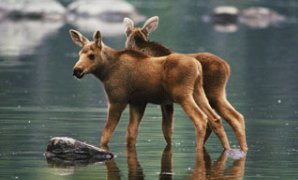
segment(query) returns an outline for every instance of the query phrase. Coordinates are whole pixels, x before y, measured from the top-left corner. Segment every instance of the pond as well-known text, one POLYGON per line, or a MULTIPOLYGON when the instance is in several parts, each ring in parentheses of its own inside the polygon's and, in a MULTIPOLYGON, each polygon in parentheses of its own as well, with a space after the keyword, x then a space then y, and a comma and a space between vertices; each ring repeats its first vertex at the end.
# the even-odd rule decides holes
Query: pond
MULTIPOLYGON (((59 22, 46 22, 21 20, 13 23, 1 21, 0 26, 2 38, 0 48, 0 179, 149 179, 298 179, 298 143, 297 139, 298 127, 298 61, 297 57, 298 43, 298 4, 295 0, 280 1, 276 0, 268 2, 264 1, 211 1, 207 2, 191 0, 174 2, 168 1, 127 1, 134 6, 140 14, 147 18, 156 15, 160 17, 159 28, 151 35, 151 39, 162 43, 178 52, 211 52, 225 59, 230 65, 232 72, 227 88, 228 99, 245 118, 249 150, 246 158, 235 160, 226 157, 222 152, 222 145, 213 133, 206 144, 205 154, 195 154, 195 132, 192 124, 178 105, 175 106, 174 134, 172 147, 166 147, 161 130, 161 113, 158 105, 149 105, 140 126, 136 149, 125 149, 125 134, 129 116, 127 109, 123 114, 120 122, 109 144, 111 151, 117 156, 112 161, 79 166, 63 166, 55 164, 48 164, 43 154, 50 139, 56 136, 72 137, 97 146, 106 120, 107 102, 105 93, 99 81, 94 76, 87 76, 80 80, 73 78, 72 68, 77 59, 78 48, 71 41, 68 30, 75 27, 71 23, 59 22), (264 27, 253 27, 243 23, 238 23, 232 32, 224 32, 209 22, 204 20, 213 8, 222 5, 230 5, 243 9, 254 6, 260 6, 273 9, 288 18, 285 22, 264 27)), ((124 34, 108 35, 102 34, 104 43, 120 50, 124 47, 125 38, 124 34)), ((225 122, 225 127, 231 144, 235 149, 239 148, 232 130, 225 122)), ((86 32, 87 37, 91 37, 94 32, 86 32)))

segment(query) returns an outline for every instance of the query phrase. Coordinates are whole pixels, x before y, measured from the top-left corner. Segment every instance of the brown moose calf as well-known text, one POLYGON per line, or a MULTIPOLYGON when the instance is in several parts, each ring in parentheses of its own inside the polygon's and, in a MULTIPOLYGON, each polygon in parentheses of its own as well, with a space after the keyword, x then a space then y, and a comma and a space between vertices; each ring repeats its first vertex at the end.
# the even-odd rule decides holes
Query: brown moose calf
MULTIPOLYGON (((210 53, 193 53, 191 54, 185 54, 187 55, 196 58, 197 62, 198 60, 202 66, 203 72, 203 87, 210 104, 212 108, 214 108, 219 115, 225 119, 233 129, 238 140, 240 145, 241 150, 246 152, 248 148, 247 148, 245 128, 245 122, 243 116, 231 105, 226 96, 226 85, 228 81, 230 74, 230 69, 228 64, 222 59, 210 53)), ((124 22, 127 39, 125 44, 126 48, 140 51, 147 55, 156 57, 165 56, 172 54, 173 52, 163 45, 149 40, 150 33, 156 30, 158 26, 159 20, 158 16, 150 17, 144 24, 142 28, 134 27, 134 22, 128 18, 124 18, 124 22)), ((165 137, 168 142, 171 138, 171 133, 173 117, 173 106, 169 105, 165 106, 161 104, 163 115, 163 132, 165 137)), ((212 131, 208 127, 206 134, 205 141, 207 140, 212 131)))
POLYGON ((164 105, 175 103, 180 104, 195 126, 197 142, 197 149, 202 151, 203 147, 207 121, 211 122, 212 127, 220 139, 225 149, 230 149, 227 137, 222 124, 218 116, 214 113, 209 104, 202 86, 202 69, 200 63, 192 57, 176 53, 162 57, 150 57, 139 52, 132 50, 117 51, 105 45, 101 40, 100 32, 96 31, 91 42, 79 32, 74 30, 70 30, 70 34, 73 41, 83 49, 79 52, 79 59, 73 69, 73 73, 77 78, 81 78, 86 74, 90 73, 94 75, 103 83, 108 99, 109 104, 107 121, 101 137, 101 147, 106 147, 119 121, 122 112, 128 104, 130 111, 130 119, 126 134, 127 146, 135 146, 138 128, 147 103, 152 103, 164 105))

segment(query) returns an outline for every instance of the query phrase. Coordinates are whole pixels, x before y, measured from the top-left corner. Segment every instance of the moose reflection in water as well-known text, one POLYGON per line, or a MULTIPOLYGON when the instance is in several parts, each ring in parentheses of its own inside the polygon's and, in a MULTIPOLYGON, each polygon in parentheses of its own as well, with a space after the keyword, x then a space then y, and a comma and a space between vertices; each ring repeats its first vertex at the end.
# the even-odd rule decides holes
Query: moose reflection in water
POLYGON ((228 161, 228 156, 227 156, 225 151, 222 152, 218 159, 214 162, 212 161, 211 156, 207 153, 209 152, 205 151, 204 154, 196 153, 196 159, 192 174, 188 178, 194 180, 217 179, 225 179, 225 178, 238 180, 243 179, 245 164, 246 157, 244 156, 239 159, 235 159, 231 167, 227 168, 226 169, 226 165, 228 161))
MULTIPOLYGON (((216 161, 212 160, 212 159, 206 149, 203 153, 197 151, 195 160, 193 167, 185 170, 182 174, 183 179, 199 180, 216 179, 224 179, 226 178, 238 180, 243 179, 244 174, 246 157, 234 160, 228 158, 226 151, 223 151, 217 159, 216 161), (230 166, 231 160, 233 162, 230 166)), ((140 161, 138 159, 137 151, 136 147, 126 146, 126 156, 128 172, 127 173, 128 179, 145 179, 146 175, 140 161)), ((174 178, 174 176, 179 176, 181 175, 174 172, 175 164, 173 160, 173 154, 171 145, 167 145, 164 149, 161 156, 160 165, 159 180, 169 180, 174 178)), ((103 162, 102 162, 106 167, 106 179, 110 180, 121 179, 121 176, 123 176, 123 171, 117 166, 117 158, 103 162)), ((63 175, 67 174, 69 175, 75 172, 81 165, 77 163, 72 166, 67 162, 63 167, 63 163, 59 160, 56 164, 52 160, 49 165, 50 167, 55 168, 55 171, 63 175)), ((81 166, 85 166, 88 164, 84 164, 81 166)), ((180 159, 176 159, 176 163, 177 161, 180 159)))

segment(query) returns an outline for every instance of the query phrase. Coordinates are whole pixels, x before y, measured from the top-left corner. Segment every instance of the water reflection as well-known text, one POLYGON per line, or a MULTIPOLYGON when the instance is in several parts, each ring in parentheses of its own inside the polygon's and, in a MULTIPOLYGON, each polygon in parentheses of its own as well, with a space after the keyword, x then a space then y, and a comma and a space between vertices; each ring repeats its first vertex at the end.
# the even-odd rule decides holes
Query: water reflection
MULTIPOLYGON (((191 174, 186 179, 198 180, 211 179, 225 179, 225 178, 238 180, 243 179, 245 164, 246 157, 241 158, 233 161, 232 167, 225 167, 229 161, 226 152, 222 152, 218 159, 213 163, 210 154, 205 150, 204 153, 196 152, 195 164, 191 174)), ((126 154, 128 170, 128 175, 129 179, 144 179, 145 175, 139 161, 138 161, 136 149, 135 147, 131 148, 129 146, 126 150, 126 154)), ((161 158, 161 163, 159 179, 162 180, 169 180, 173 179, 175 173, 173 168, 174 166, 172 156, 172 147, 169 145, 164 148, 161 158)))
POLYGON ((114 161, 116 160, 108 160, 110 161, 106 161, 105 164, 107 168, 107 174, 106 179, 109 180, 119 180, 121 179, 121 175, 120 170, 118 167, 116 162, 114 161))
MULTIPOLYGON (((206 149, 204 152, 198 151, 195 155, 195 162, 194 167, 186 174, 190 173, 184 179, 198 180, 217 179, 231 179, 238 180, 243 179, 244 174, 246 157, 241 158, 236 160, 229 159, 225 151, 220 154, 216 161, 212 161, 212 159, 206 149), (233 162, 231 166, 230 164, 231 160, 233 162)), ((125 154, 128 170, 127 175, 128 179, 133 180, 138 180, 145 179, 146 176, 139 160, 138 159, 137 151, 136 147, 128 147, 127 145, 125 154)), ((175 165, 173 162, 173 154, 171 145, 167 145, 164 149, 161 156, 160 167, 159 180, 169 180, 173 179, 175 174, 174 169, 175 165)), ((80 167, 89 165, 94 164, 93 162, 89 163, 76 161, 77 162, 71 162, 67 161, 63 162, 61 161, 47 161, 50 168, 54 168, 55 172, 60 172, 57 174, 62 175, 73 174, 76 169, 80 167)), ((105 165, 107 170, 106 174, 107 179, 110 180, 121 179, 121 171, 117 164, 117 159, 107 161, 100 163, 105 165)))
POLYGON ((135 146, 131 147, 129 147, 127 146, 126 150, 126 154, 128 170, 128 179, 132 180, 137 179, 142 180, 140 179, 144 179, 144 175, 143 170, 138 160, 136 148, 135 146))
POLYGON ((172 147, 171 145, 167 145, 164 149, 162 154, 161 161, 161 169, 159 179, 162 180, 167 180, 172 179, 173 173, 173 168, 172 151, 172 147))
POLYGON ((51 172, 54 174, 61 176, 71 175, 75 173, 75 171, 79 169, 80 168, 93 165, 106 165, 108 170, 107 173, 109 174, 106 176, 114 177, 110 179, 115 179, 115 177, 118 177, 119 168, 117 166, 114 160, 102 161, 101 160, 92 158, 78 159, 67 160, 55 157, 51 158, 46 158, 47 163, 49 168, 51 168, 51 172))
POLYGON ((61 169, 67 168, 80 167, 87 166, 93 164, 99 163, 102 162, 94 159, 82 159, 68 160, 64 160, 60 158, 48 158, 46 159, 49 167, 54 168, 63 168, 61 169))
MULTIPOLYGON (((6 56, 13 56, 28 55, 32 54, 36 51, 38 46, 42 44, 46 37, 50 36, 54 34, 62 27, 64 23, 60 21, 40 21, 27 19, 25 20, 15 20, 7 19, 0 22, 0 30, 2 39, 0 42, 0 54, 6 56)), ((9 62, 2 62, 1 65, 4 66, 13 66, 16 64, 9 62)))
MULTIPOLYGON (((84 32, 93 33, 95 29, 100 29, 107 36, 118 36, 123 34, 123 29, 122 22, 124 17, 129 17, 135 21, 138 22, 145 18, 137 12, 133 5, 125 1, 121 0, 108 1, 102 0, 80 0, 70 3, 66 8, 55 1, 48 0, 44 2, 40 2, 35 0, 31 0, 24 2, 6 1, 2 4, 0 4, 0 31, 3 39, 0 42, 0 52, 1 56, 12 56, 31 55, 36 53, 37 49, 43 42, 47 38, 53 35, 63 26, 69 24, 84 32)), ((7 66, 11 66, 18 65, 18 61, 8 61, 3 63, 7 66)))
POLYGON ((196 156, 196 161, 195 166, 193 170, 193 174, 188 178, 194 180, 216 179, 233 179, 238 180, 243 179, 245 164, 246 157, 242 157, 241 159, 235 160, 231 167, 227 168, 226 167, 227 161, 228 163, 228 158, 225 152, 222 152, 218 159, 214 162, 213 163, 210 155, 205 150, 204 154, 197 153, 196 156))

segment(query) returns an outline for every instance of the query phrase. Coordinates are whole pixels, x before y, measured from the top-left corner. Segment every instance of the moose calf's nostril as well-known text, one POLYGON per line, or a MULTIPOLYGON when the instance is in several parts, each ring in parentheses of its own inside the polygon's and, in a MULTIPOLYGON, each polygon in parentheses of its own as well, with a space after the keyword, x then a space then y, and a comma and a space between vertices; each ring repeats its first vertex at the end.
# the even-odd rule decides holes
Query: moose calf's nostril
POLYGON ((78 68, 77 68, 73 70, 73 76, 78 77, 76 78, 80 78, 82 75, 82 70, 78 68))

